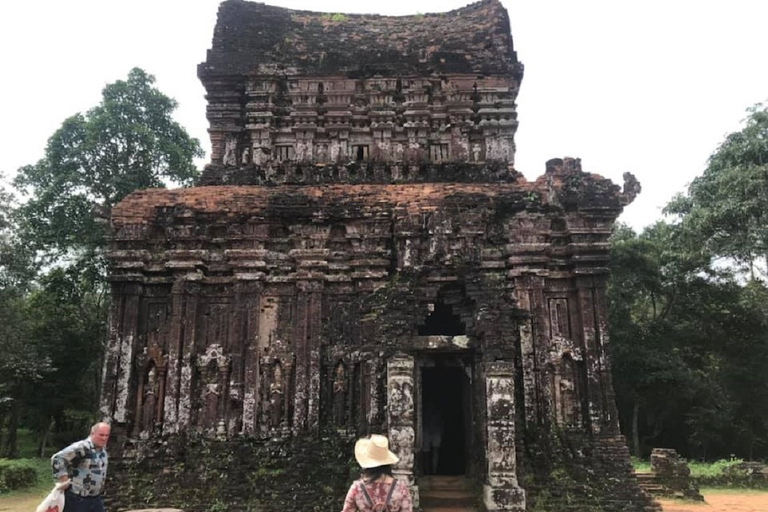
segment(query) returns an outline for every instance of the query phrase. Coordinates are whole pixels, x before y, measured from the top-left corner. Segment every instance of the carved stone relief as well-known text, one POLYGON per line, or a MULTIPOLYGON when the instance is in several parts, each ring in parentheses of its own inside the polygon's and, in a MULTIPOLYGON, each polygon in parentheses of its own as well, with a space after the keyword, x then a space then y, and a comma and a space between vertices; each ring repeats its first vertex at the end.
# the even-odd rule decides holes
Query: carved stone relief
POLYGON ((136 366, 140 376, 140 381, 137 393, 137 399, 133 435, 144 438, 148 437, 162 425, 162 405, 164 398, 164 392, 167 356, 163 355, 157 344, 144 348, 141 354, 137 357, 136 366))
POLYGON ((414 384, 414 368, 415 362, 412 356, 401 354, 391 357, 387 363, 388 422, 391 449, 401 458, 394 469, 396 475, 413 485, 414 481, 413 465, 414 461, 415 437, 414 423, 415 417, 415 412, 413 388, 414 384))
POLYGON ((281 435, 287 435, 290 430, 293 411, 293 404, 294 390, 293 386, 294 356, 284 345, 281 340, 275 340, 272 346, 267 349, 266 354, 260 360, 261 373, 262 379, 260 386, 263 391, 261 401, 261 411, 259 423, 259 431, 264 435, 273 435, 277 432, 281 435))
POLYGON ((230 363, 231 359, 225 352, 223 347, 219 344, 212 344, 207 347, 204 353, 199 356, 196 363, 200 380, 198 384, 202 398, 202 411, 199 412, 201 421, 199 427, 208 432, 215 432, 220 419, 224 419, 222 415, 224 409, 223 398, 226 389, 226 384, 229 380, 230 363))

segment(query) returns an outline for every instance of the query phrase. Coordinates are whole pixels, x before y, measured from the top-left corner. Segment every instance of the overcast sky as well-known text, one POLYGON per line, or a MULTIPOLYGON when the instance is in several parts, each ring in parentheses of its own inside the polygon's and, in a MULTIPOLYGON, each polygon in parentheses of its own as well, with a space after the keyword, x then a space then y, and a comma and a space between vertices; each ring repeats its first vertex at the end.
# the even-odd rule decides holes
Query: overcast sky
MULTIPOLYGON (((582 158, 583 169, 622 182, 622 172, 633 172, 642 183, 643 192, 620 219, 639 229, 658 219, 665 203, 703 170, 707 158, 728 133, 739 129, 747 107, 768 99, 768 37, 768 0, 645 0, 503 0, 509 12, 514 43, 526 71, 518 100, 519 122, 516 167, 532 180, 543 172, 546 159, 569 156, 582 158)), ((219 0, 39 0, 31 2, 0 1, 0 60, 3 70, 0 88, 0 172, 9 176, 20 166, 41 158, 47 139, 67 117, 98 104, 103 85, 124 77, 136 65, 156 76, 159 89, 179 102, 176 119, 209 150, 204 92, 195 72, 211 42, 219 0)), ((446 11, 465 5, 467 0, 388 0, 383 2, 339 0, 270 0, 271 5, 319 11, 397 15, 446 11)))

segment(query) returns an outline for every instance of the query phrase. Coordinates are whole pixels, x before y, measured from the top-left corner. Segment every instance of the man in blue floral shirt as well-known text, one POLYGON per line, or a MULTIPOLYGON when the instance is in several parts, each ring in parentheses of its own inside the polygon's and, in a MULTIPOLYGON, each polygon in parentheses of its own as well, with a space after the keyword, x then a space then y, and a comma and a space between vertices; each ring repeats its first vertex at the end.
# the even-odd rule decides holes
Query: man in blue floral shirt
POLYGON ((53 455, 51 459, 54 477, 60 482, 65 482, 69 479, 70 485, 65 487, 65 506, 63 512, 104 512, 101 494, 106 477, 108 460, 106 446, 110 433, 110 426, 106 423, 101 422, 92 426, 89 437, 85 439, 74 443, 53 455))

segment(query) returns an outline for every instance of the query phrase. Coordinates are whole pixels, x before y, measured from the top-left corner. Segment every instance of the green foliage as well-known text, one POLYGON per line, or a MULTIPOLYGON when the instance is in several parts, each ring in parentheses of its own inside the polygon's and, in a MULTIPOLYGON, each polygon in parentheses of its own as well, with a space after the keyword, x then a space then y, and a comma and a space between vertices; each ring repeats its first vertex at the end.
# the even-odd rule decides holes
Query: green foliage
POLYGON ((38 466, 29 460, 16 460, 0 459, 0 493, 33 486, 38 483, 38 466))
POLYGON ((110 489, 125 502, 114 504, 116 508, 149 508, 161 505, 189 510, 216 511, 226 504, 232 508, 236 496, 239 510, 267 511, 300 509, 305 510, 327 510, 338 506, 349 484, 347 462, 352 451, 351 441, 333 432, 320 435, 286 439, 262 439, 246 437, 224 441, 207 438, 202 435, 169 436, 156 442, 136 447, 143 453, 152 453, 152 457, 127 459, 117 462, 113 470, 123 476, 110 489))
POLYGON ((67 119, 48 141, 44 158, 35 164, 20 168, 14 183, 29 198, 20 210, 25 239, 37 249, 57 257, 67 254, 81 260, 94 262, 104 246, 105 225, 112 207, 129 193, 137 189, 164 186, 167 181, 189 185, 198 173, 192 159, 203 155, 199 143, 171 118, 177 103, 154 87, 154 77, 135 67, 126 79, 107 85, 103 90, 101 103, 84 114, 77 114, 67 119))
POLYGON ((635 472, 647 473, 651 471, 650 464, 649 460, 644 460, 634 456, 631 459, 632 466, 635 472))
POLYGON ((726 257, 747 265, 751 272, 755 270, 754 263, 756 259, 764 260, 768 252, 768 106, 759 104, 747 110, 748 116, 741 130, 730 134, 710 158, 705 172, 691 183, 687 194, 678 195, 665 210, 680 217, 686 232, 693 242, 700 244, 713 256, 726 257))
POLYGON ((688 466, 691 472, 691 477, 714 477, 722 475, 726 470, 744 462, 743 459, 735 458, 729 459, 720 459, 711 463, 703 462, 689 462, 688 466))
POLYGON ((53 438, 55 444, 64 444, 83 436, 87 425, 94 420, 93 411, 98 400, 103 352, 106 335, 106 307, 102 287, 94 291, 91 281, 81 276, 77 267, 66 269, 55 269, 40 278, 40 286, 26 297, 26 307, 30 313, 26 324, 33 347, 44 356, 49 366, 45 375, 35 383, 34 389, 20 395, 25 407, 23 423, 37 432, 39 439, 43 437, 53 421, 58 430, 66 434, 65 439, 53 438))
MULTIPOLYGON (((48 361, 30 342, 30 335, 27 324, 29 312, 25 302, 25 296, 34 278, 33 254, 18 236, 14 213, 14 196, 0 185, 0 351, 3 355, 0 359, 0 419, 10 411, 19 411, 21 407, 18 397, 25 390, 29 390, 48 370, 48 361)), ((1 448, 0 455, 16 455, 12 438, 0 443, 1 448)))
POLYGON ((657 223, 638 236, 624 226, 617 226, 612 239, 612 275, 608 291, 614 383, 622 426, 632 441, 634 455, 647 455, 653 446, 671 446, 690 458, 718 457, 734 453, 747 457, 768 453, 768 352, 768 318, 764 307, 768 291, 762 283, 754 281, 744 285, 727 270, 710 268, 710 260, 701 247, 690 243, 685 226, 657 223))
POLYGON ((702 487, 725 489, 768 489, 768 481, 761 473, 745 468, 743 459, 733 458, 727 459, 721 459, 711 463, 693 462, 689 464, 692 480, 697 486, 702 487))
MULTIPOLYGON (((106 329, 106 304, 101 286, 94 291, 92 281, 81 275, 77 266, 66 269, 57 268, 40 277, 37 286, 25 295, 5 300, 0 312, 0 344, 4 354, 0 361, 0 411, 8 414, 7 432, 3 452, 6 457, 18 456, 16 431, 22 424, 34 430, 40 443, 35 453, 43 449, 43 442, 52 423, 61 431, 76 431, 75 439, 83 436, 86 426, 94 420, 93 411, 97 402, 106 329)), ((73 436, 69 435, 65 441, 71 441, 73 436)))
MULTIPOLYGON (((709 493, 704 492, 704 487, 711 489, 768 489, 768 480, 758 472, 747 469, 743 466, 745 460, 738 458, 732 457, 728 459, 720 459, 712 462, 690 461, 687 464, 690 470, 691 482, 705 495, 709 493)), ((651 472, 649 461, 632 457, 632 464, 635 471, 641 473, 647 473, 651 472)))
POLYGON ((30 247, 19 236, 15 211, 17 207, 15 195, 3 185, 3 177, 0 173, 0 294, 6 296, 25 291, 33 280, 35 272, 34 263, 34 254, 30 247))
POLYGON ((208 509, 208 512, 225 512, 229 510, 229 506, 224 501, 217 499, 211 505, 208 509))
POLYGON ((339 23, 347 21, 347 16, 341 13, 333 13, 335 14, 327 13, 322 13, 321 18, 325 21, 330 21, 339 23))
MULTIPOLYGON (((28 459, 34 462, 43 461, 48 476, 45 480, 47 483, 50 479, 50 468, 48 458, 61 447, 54 449, 51 447, 38 459, 38 441, 36 432, 27 428, 19 428, 17 435, 18 459, 28 459)), ((79 438, 83 437, 81 431, 79 438)))
POLYGON ((43 452, 51 427, 60 435, 52 442, 81 438, 86 425, 92 421, 98 398, 107 322, 105 268, 103 257, 107 222, 113 206, 136 188, 163 187, 168 183, 191 184, 197 172, 192 159, 203 155, 199 143, 171 118, 177 103, 154 87, 154 77, 139 69, 131 70, 127 78, 104 87, 100 104, 87 112, 69 117, 49 139, 43 159, 20 169, 13 183, 27 200, 18 207, 13 195, 0 186, 0 353, 0 429, 5 429, 0 445, 2 455, 17 457, 17 432, 22 425, 33 429, 39 441, 37 452, 43 452))
POLYGON ((526 437, 524 441, 525 455, 521 465, 523 472, 521 483, 526 492, 527 510, 542 512, 556 510, 577 510, 587 512, 602 510, 600 504, 614 500, 619 490, 626 484, 620 476, 626 468, 608 468, 603 464, 595 464, 595 459, 584 454, 595 452, 596 448, 592 441, 578 435, 573 436, 555 424, 534 426, 530 424, 526 430, 526 437))
POLYGON ((50 370, 50 362, 46 355, 36 345, 29 328, 29 321, 35 313, 29 309, 26 299, 34 277, 33 253, 18 235, 13 208, 13 196, 0 187, 0 354, 0 434, 4 418, 9 430, 0 440, 0 456, 17 457, 16 433, 24 403, 24 397, 31 395, 35 386, 50 370))

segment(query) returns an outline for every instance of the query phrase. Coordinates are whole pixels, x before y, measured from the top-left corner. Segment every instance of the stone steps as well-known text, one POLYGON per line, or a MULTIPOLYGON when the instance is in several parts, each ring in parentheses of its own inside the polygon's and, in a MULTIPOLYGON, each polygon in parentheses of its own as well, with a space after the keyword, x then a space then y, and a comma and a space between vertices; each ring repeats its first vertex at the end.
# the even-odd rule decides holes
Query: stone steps
POLYGON ((473 486, 472 482, 463 475, 450 475, 446 476, 438 475, 432 475, 430 476, 423 476, 418 478, 418 484, 420 489, 449 490, 472 490, 473 486))
POLYGON ((477 497, 472 482, 463 476, 427 476, 418 478, 420 504, 423 512, 477 512, 477 497))

